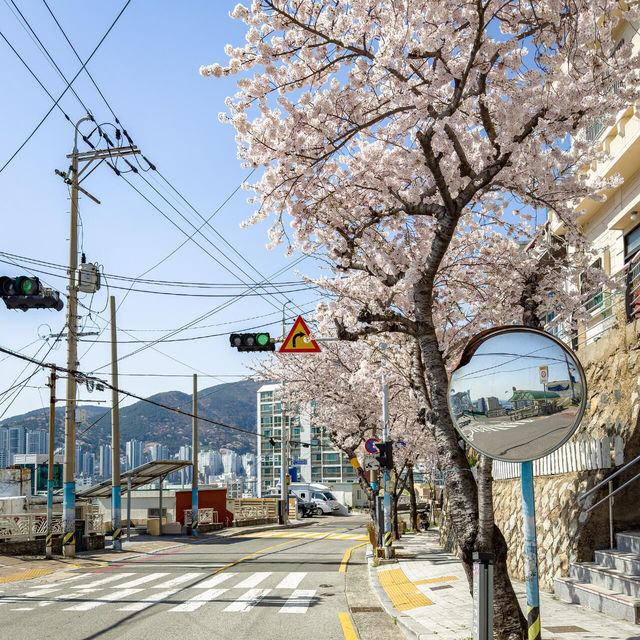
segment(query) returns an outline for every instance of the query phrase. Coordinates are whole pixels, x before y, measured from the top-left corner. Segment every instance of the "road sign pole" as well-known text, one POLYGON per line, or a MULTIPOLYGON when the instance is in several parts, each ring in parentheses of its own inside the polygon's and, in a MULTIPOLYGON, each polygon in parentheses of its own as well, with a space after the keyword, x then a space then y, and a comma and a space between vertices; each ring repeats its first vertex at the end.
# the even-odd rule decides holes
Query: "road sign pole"
POLYGON ((483 553, 473 552, 473 640, 493 640, 493 573, 495 558, 494 553, 483 553))
POLYGON ((54 452, 55 428, 56 381, 57 379, 57 370, 53 365, 49 380, 50 393, 49 416, 48 468, 47 495, 47 524, 46 547, 46 557, 51 560, 53 552, 53 528, 52 524, 53 516, 53 506, 54 472, 55 465, 54 452))
MULTIPOLYGON (((388 469, 384 469, 383 474, 383 490, 384 512, 384 550, 385 558, 388 559, 392 557, 392 537, 391 514, 391 497, 389 491, 390 473, 388 469)), ((388 387, 386 381, 386 374, 382 374, 382 413, 383 441, 385 444, 388 440, 388 387)))
POLYGON ((531 461, 521 463, 521 483, 524 525, 524 544, 526 588, 528 635, 528 640, 541 640, 540 623, 539 600, 538 571, 534 494, 533 471, 533 465, 531 461))

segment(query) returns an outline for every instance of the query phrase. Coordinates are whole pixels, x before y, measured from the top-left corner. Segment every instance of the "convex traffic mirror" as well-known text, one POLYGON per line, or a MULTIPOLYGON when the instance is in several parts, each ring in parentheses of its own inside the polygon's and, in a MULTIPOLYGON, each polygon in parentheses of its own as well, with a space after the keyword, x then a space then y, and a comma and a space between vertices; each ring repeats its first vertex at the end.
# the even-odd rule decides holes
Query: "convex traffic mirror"
POLYGON ((474 337, 465 348, 458 366, 451 376, 448 395, 450 412, 455 425, 462 437, 473 449, 492 458, 512 462, 530 461, 547 455, 567 441, 579 425, 584 412, 586 400, 586 384, 582 367, 573 352, 558 339, 542 331, 519 326, 509 326, 488 330, 474 337))

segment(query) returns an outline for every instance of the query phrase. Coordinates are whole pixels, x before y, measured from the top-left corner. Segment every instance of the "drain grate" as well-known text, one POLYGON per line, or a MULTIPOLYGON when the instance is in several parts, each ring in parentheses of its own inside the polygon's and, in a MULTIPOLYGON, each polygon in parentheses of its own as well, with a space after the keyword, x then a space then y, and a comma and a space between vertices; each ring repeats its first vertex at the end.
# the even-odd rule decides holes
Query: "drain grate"
POLYGON ((353 613, 360 613, 379 612, 383 611, 382 607, 374 606, 363 606, 361 607, 350 607, 350 611, 353 613))
POLYGON ((442 585, 438 586, 432 587, 429 589, 433 590, 437 590, 448 589, 454 588, 450 585, 442 585))
POLYGON ((569 625, 565 626, 558 626, 548 627, 546 626, 543 628, 552 633, 573 633, 586 632, 587 630, 574 625, 569 625))

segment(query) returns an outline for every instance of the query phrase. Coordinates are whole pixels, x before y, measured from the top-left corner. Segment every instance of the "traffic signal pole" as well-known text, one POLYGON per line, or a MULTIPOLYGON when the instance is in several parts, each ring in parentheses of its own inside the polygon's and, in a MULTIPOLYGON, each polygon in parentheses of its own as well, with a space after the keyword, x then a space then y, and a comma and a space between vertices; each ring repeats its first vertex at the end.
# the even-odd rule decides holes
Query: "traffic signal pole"
POLYGON ((52 559, 53 535, 52 531, 53 507, 54 471, 54 454, 55 422, 56 386, 57 374, 55 365, 53 366, 51 372, 48 385, 50 389, 49 418, 48 466, 47 497, 47 524, 46 547, 46 559, 52 559))
MULTIPOLYGON (((198 410, 197 397, 198 391, 197 378, 197 374, 193 373, 193 406, 192 411, 193 415, 192 422, 192 526, 192 531, 193 535, 197 535, 198 519, 198 492, 199 482, 198 459, 198 410)), ((162 514, 160 514, 160 519, 162 518, 162 514)))
POLYGON ((110 295, 110 318, 111 352, 112 400, 111 418, 112 440, 111 446, 112 450, 112 492, 111 496, 112 508, 112 538, 114 550, 121 550, 122 546, 121 499, 120 454, 119 413, 118 372, 116 314, 115 297, 110 295))

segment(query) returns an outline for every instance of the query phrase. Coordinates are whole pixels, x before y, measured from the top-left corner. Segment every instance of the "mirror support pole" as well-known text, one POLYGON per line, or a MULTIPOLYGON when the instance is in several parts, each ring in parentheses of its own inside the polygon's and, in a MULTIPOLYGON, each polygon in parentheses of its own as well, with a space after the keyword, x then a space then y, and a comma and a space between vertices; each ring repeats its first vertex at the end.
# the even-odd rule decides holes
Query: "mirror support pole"
MULTIPOLYGON (((384 519, 384 555, 385 559, 391 558, 393 553, 391 548, 392 542, 391 501, 391 497, 389 492, 390 474, 389 469, 384 469, 383 473, 384 519)), ((382 411, 383 442, 385 443, 389 440, 388 417, 388 388, 386 380, 386 376, 383 372, 382 381, 382 394, 383 398, 382 411)))
POLYGON ((528 640, 541 640, 540 626, 538 569, 534 493, 533 470, 533 463, 529 461, 521 463, 521 484, 524 527, 524 547, 526 588, 528 635, 528 640))

